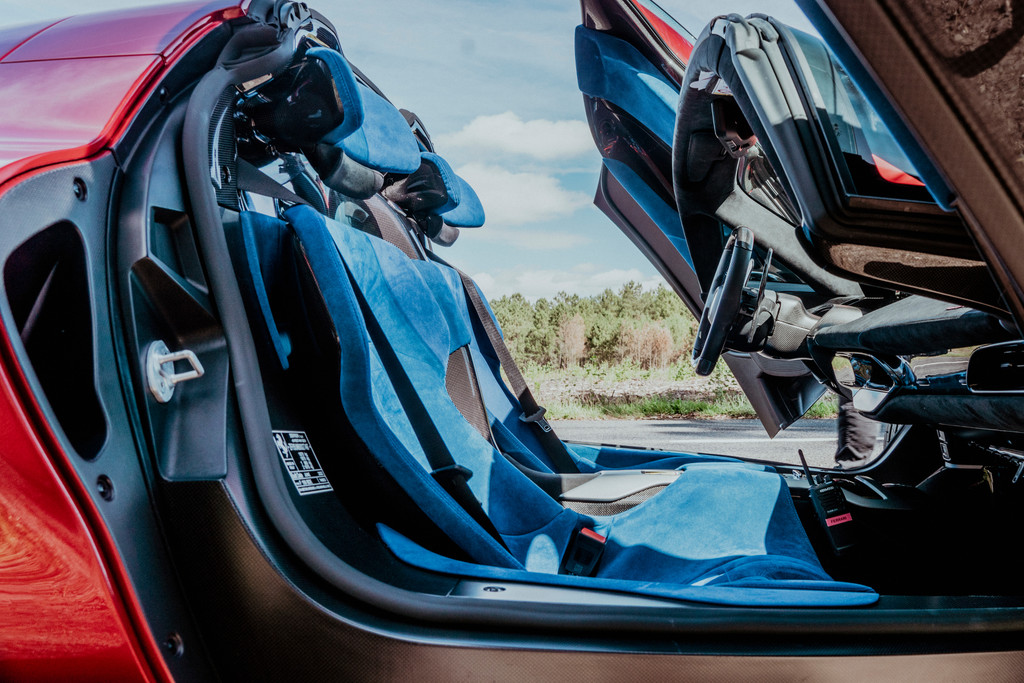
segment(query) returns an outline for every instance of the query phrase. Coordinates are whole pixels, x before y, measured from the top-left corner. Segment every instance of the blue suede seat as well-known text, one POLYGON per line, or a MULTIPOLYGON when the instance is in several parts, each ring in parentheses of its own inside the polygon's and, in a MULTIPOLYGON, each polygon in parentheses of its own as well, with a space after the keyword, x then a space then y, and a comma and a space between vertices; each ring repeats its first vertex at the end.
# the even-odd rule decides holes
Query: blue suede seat
MULTIPOLYGON (((274 315, 275 256, 292 231, 339 344, 338 396, 346 417, 377 463, 434 524, 464 552, 470 562, 441 556, 384 525, 378 527, 381 539, 399 559, 421 568, 464 576, 580 586, 725 605, 778 606, 851 606, 872 604, 878 596, 868 587, 832 581, 821 567, 801 525, 785 482, 773 471, 726 458, 569 445, 570 454, 583 473, 612 468, 678 468, 681 474, 656 494, 622 513, 599 516, 582 514, 560 504, 521 470, 522 465, 544 473, 555 470, 530 427, 518 419, 523 409, 500 378, 499 362, 479 322, 471 313, 459 274, 443 263, 412 258, 413 253, 300 205, 286 211, 287 222, 258 213, 242 212, 240 233, 245 251, 242 272, 253 280, 252 294, 278 361, 286 368, 291 348, 288 330, 278 328, 274 315), (487 520, 460 505, 432 475, 437 459, 429 457, 420 439, 422 420, 428 420, 456 465, 473 475, 466 482, 487 520), (470 423, 448 392, 449 362, 468 349, 491 430, 470 423), (593 577, 559 575, 561 559, 581 528, 594 529, 608 539, 593 577), (410 418, 408 388, 427 417, 410 418)), ((452 228, 482 225, 484 211, 475 193, 440 157, 423 155, 404 117, 388 102, 355 79, 341 54, 329 50, 319 57, 329 64, 345 99, 346 123, 323 140, 359 163, 382 173, 411 174, 428 161, 442 174, 449 200, 435 214, 452 228)), ((646 84, 646 95, 661 93, 663 84, 635 68, 631 54, 621 53, 621 88, 646 84)), ((653 101, 644 123, 658 132, 665 127, 659 103, 653 101)), ((590 43, 601 54, 617 46, 590 43)), ((596 83, 594 92, 612 86, 596 83)))
MULTIPOLYGON (((383 173, 412 173, 423 165, 431 167, 444 184, 448 202, 430 211, 454 228, 483 226, 485 210, 472 186, 454 172, 446 160, 434 152, 421 152, 412 130, 401 113, 392 104, 358 81, 341 53, 325 48, 312 48, 309 54, 327 62, 335 79, 346 110, 346 123, 324 138, 362 165, 383 173)), ((514 455, 521 464, 541 472, 554 472, 558 470, 539 442, 533 427, 519 419, 524 410, 501 378, 500 364, 481 326, 473 320, 459 274, 438 259, 432 264, 444 277, 432 277, 434 292, 420 292, 417 296, 437 296, 442 289, 456 302, 455 313, 470 332, 469 350, 486 407, 492 418, 492 429, 504 452, 514 455)), ((731 458, 572 444, 565 444, 569 455, 579 472, 594 472, 607 469, 675 469, 692 462, 737 462, 731 458)), ((623 73, 608 77, 604 89, 613 87, 643 88, 645 102, 669 85, 663 82, 652 86, 654 75, 643 74, 646 80, 637 81, 638 57, 619 45, 620 41, 580 29, 577 36, 578 50, 594 49, 603 52, 618 50, 621 54, 613 63, 622 65, 623 73)), ((270 257, 266 247, 251 241, 258 226, 244 227, 246 256, 264 320, 283 367, 288 368, 288 336, 278 329, 266 301, 265 288, 259 276, 259 264, 270 257)), ((671 133, 675 94, 665 120, 659 112, 654 118, 671 133)), ((407 238, 405 225, 395 224, 387 234, 396 240, 407 238)), ((659 95, 649 109, 658 112, 659 95)), ((417 250, 406 244, 405 253, 416 254, 417 250)))
MULTIPOLYGON (((784 481, 776 473, 732 463, 705 460, 684 464, 680 476, 657 495, 625 512, 607 516, 586 516, 563 507, 516 468, 462 416, 446 390, 447 362, 454 351, 473 343, 474 335, 464 313, 464 298, 446 283, 451 276, 432 262, 413 260, 385 241, 321 216, 309 207, 297 206, 286 212, 335 329, 343 332, 339 384, 341 403, 353 427, 381 465, 407 494, 473 561, 459 562, 430 552, 387 528, 380 529, 382 538, 400 559, 433 571, 563 585, 580 585, 723 604, 786 606, 871 604, 878 596, 867 587, 832 581, 821 567, 799 521, 784 481), (494 525, 505 547, 489 534, 431 477, 431 467, 378 349, 370 338, 366 315, 372 317, 457 464, 473 473, 467 484, 494 525), (591 527, 609 539, 594 578, 558 575, 560 560, 576 530, 591 527)), ((244 214, 243 221, 284 229, 282 222, 262 215, 244 214)))

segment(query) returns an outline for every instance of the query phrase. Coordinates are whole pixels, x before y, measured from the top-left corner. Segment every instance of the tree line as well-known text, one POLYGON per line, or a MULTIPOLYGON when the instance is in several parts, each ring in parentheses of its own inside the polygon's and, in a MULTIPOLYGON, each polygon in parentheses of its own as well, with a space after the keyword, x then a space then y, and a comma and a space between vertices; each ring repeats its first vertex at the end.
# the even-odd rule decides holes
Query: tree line
POLYGON ((644 369, 664 367, 675 362, 692 347, 696 324, 692 316, 675 293, 663 285, 653 290, 644 290, 639 283, 630 281, 617 292, 607 289, 598 295, 586 297, 561 292, 551 299, 542 298, 531 304, 521 293, 503 296, 490 302, 513 356, 525 364, 562 368, 630 362, 644 369))

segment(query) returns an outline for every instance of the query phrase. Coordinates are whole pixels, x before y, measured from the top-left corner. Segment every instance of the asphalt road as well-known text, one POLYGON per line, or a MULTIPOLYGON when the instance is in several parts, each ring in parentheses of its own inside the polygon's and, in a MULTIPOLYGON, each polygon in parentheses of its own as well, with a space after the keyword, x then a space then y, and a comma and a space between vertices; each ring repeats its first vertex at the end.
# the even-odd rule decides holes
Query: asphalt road
POLYGON ((832 467, 836 444, 836 420, 801 420, 772 439, 768 438, 760 422, 754 419, 698 420, 681 420, 552 420, 554 428, 561 439, 572 441, 639 446, 677 451, 740 456, 798 465, 797 449, 802 449, 810 465, 820 467, 832 467))

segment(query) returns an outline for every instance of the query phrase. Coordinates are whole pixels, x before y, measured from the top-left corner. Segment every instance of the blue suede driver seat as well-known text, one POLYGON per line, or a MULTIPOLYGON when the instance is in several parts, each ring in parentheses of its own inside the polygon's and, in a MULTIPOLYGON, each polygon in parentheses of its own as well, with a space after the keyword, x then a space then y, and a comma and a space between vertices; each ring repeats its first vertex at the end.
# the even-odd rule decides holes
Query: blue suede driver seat
MULTIPOLYGON (((623 513, 601 516, 585 515, 563 507, 514 466, 457 410, 446 387, 452 353, 470 343, 472 335, 440 269, 433 263, 413 260, 387 242, 325 217, 306 206, 297 206, 285 213, 335 329, 345 333, 340 350, 339 392, 342 406, 353 427, 380 464, 422 510, 472 559, 472 563, 439 556, 385 527, 379 528, 383 540, 403 561, 435 571, 546 583, 577 585, 720 604, 759 605, 865 605, 878 598, 866 587, 832 581, 821 567, 797 517, 785 482, 775 473, 731 463, 704 462, 688 464, 659 494, 623 513), (498 535, 493 537, 432 477, 431 461, 411 420, 407 399, 397 388, 401 380, 413 388, 419 404, 458 466, 472 474, 467 483, 498 535), (593 577, 558 575, 561 558, 580 528, 593 529, 607 537, 605 551, 593 577)), ((242 219, 284 229, 277 219, 248 213, 242 219)))

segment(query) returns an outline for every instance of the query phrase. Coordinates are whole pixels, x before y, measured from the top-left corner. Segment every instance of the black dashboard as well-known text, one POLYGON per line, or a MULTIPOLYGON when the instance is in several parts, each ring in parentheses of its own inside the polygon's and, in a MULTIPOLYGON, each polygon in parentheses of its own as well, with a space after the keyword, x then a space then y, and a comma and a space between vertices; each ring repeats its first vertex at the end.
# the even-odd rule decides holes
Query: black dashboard
POLYGON ((929 424, 1012 431, 1024 431, 1024 411, 1019 410, 1024 396, 1024 345, 1012 325, 989 313, 912 295, 876 309, 854 319, 832 325, 821 324, 808 339, 811 357, 824 380, 838 391, 852 394, 854 406, 870 417, 892 424, 929 424))

